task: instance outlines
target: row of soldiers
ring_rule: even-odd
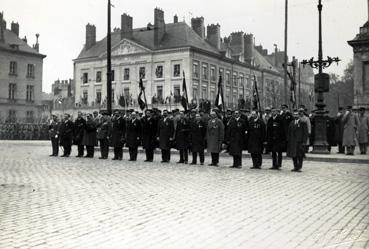
[[[192,164],[196,164],[198,156],[201,166],[205,160],[205,148],[211,156],[210,166],[219,166],[219,153],[225,149],[233,158],[232,168],[242,168],[242,151],[247,150],[251,155],[253,169],[260,169],[262,165],[262,155],[265,148],[272,153],[273,160],[271,169],[277,170],[282,167],[282,152],[287,152],[287,155],[293,159],[294,167],[293,171],[301,172],[309,134],[307,120],[303,108],[290,113],[287,106],[283,105],[281,109],[272,108],[268,119],[256,111],[236,111],[223,114],[217,110],[212,110],[210,114],[200,113],[195,110],[189,112],[179,111],[169,112],[165,110],[161,113],[160,111],[146,110],[143,116],[133,111],[123,115],[116,110],[111,118],[106,112],[89,114],[84,118],[81,112],[73,122],[67,113],[59,123],[55,115],[49,126],[53,150],[52,156],[57,156],[59,142],[64,151],[62,157],[70,157],[72,144],[77,145],[78,151],[77,157],[94,157],[94,148],[99,141],[101,154],[100,159],[108,159],[109,146],[114,147],[114,155],[113,160],[123,160],[123,146],[129,147],[129,161],[136,161],[138,148],[141,144],[144,149],[146,156],[145,162],[152,162],[154,158],[154,149],[161,148],[162,163],[170,163],[171,148],[178,149],[180,156],[178,163],[188,163],[189,152],[192,152]],[[87,154],[83,155],[86,147]]]
[[[37,124],[31,123],[0,123],[0,140],[47,140],[49,139],[48,128],[48,124],[46,123],[41,123]]]

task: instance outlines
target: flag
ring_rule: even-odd
[[[291,82],[290,91],[290,101],[292,104],[292,108],[295,109],[296,107],[296,83],[294,79],[291,74],[287,71],[287,74]]]
[[[224,106],[223,87],[222,89],[222,78],[220,74],[218,84],[218,91],[215,101],[215,106],[221,110]]]
[[[147,108],[147,106],[145,94],[145,89],[143,85],[142,78],[140,78],[139,84],[140,92],[138,96],[138,103],[141,110],[145,110],[143,109]]]
[[[181,103],[185,111],[189,110],[188,109],[188,98],[186,85],[185,76],[184,70],[183,72],[183,77],[182,94]]]
[[[254,74],[254,79],[253,94],[252,99],[253,97],[252,103],[253,101],[253,109],[255,110],[259,110],[260,105],[260,101],[257,87],[257,80],[255,75]]]

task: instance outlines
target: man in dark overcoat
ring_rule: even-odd
[[[208,153],[211,153],[211,162],[208,166],[218,166],[219,160],[219,154],[221,150],[223,142],[224,142],[224,132],[225,130],[223,122],[218,118],[217,114],[213,109],[210,114],[210,120],[208,121],[207,128],[206,138],[207,142],[207,149]]]
[[[158,125],[157,118],[152,116],[154,115],[153,114],[151,110],[146,110],[145,115],[141,120],[142,124],[142,145],[145,150],[146,158],[145,162],[152,162],[154,158],[154,151],[156,147],[156,138]]]
[[[251,155],[252,160],[253,164],[252,169],[261,169],[262,163],[262,158],[263,146],[265,139],[266,132],[266,128],[264,123],[263,121],[258,115],[256,111],[252,111],[247,133],[248,135],[248,151]]]
[[[179,114],[179,119],[177,122],[176,130],[175,134],[176,148],[179,150],[180,154],[180,160],[176,163],[182,163],[187,164],[188,162],[188,151],[190,143],[189,140],[189,131],[190,127],[189,122],[185,117],[185,115],[183,111],[182,110]]]
[[[61,156],[64,157],[69,157],[71,153],[71,149],[73,140],[73,123],[70,119],[70,115],[68,114],[64,114],[64,120],[61,122],[59,130],[60,139],[60,143],[63,147],[64,151],[64,154]]]
[[[111,160],[122,160],[123,156],[123,147],[125,139],[126,123],[122,116],[120,115],[119,111],[115,111],[112,120],[112,131],[111,142],[111,146],[114,147],[114,156]]]
[[[272,117],[268,119],[267,128],[267,144],[268,150],[272,152],[272,167],[269,169],[277,170],[281,168],[282,164],[282,159],[283,145],[286,144],[286,136],[285,131],[281,117],[279,115],[279,110],[275,108],[272,108]]]
[[[86,121],[82,116],[82,111],[81,113],[79,110],[78,115],[74,123],[74,136],[73,141],[76,146],[77,144],[78,152],[78,153],[76,157],[83,157],[84,153],[84,149],[83,140],[84,131],[86,123]]]
[[[300,172],[303,164],[303,159],[305,155],[305,147],[307,142],[308,136],[308,129],[306,123],[300,120],[299,111],[295,110],[293,114],[294,120],[290,124],[288,129],[287,138],[287,156],[293,158],[294,169],[291,170],[295,172]]]
[[[246,132],[248,128],[247,125],[248,125],[247,121],[243,120],[239,111],[238,110],[234,111],[233,116],[228,123],[228,126],[226,138],[227,138],[226,142],[228,146],[228,151],[231,156],[233,156],[233,164],[230,168],[242,168],[242,150],[243,150],[245,146],[244,145],[246,141]]]
[[[100,155],[99,159],[106,159],[108,158],[109,148],[109,141],[111,134],[111,123],[107,112],[103,113],[99,123],[97,126],[97,139],[99,140],[101,156]]]
[[[56,115],[52,115],[52,120],[51,120],[48,128],[49,130],[49,136],[51,141],[52,147],[52,154],[49,156],[58,156],[59,148],[59,123]]]
[[[132,111],[130,120],[126,120],[126,144],[129,149],[129,153],[130,157],[129,161],[135,161],[137,160],[138,146],[139,146],[141,141],[142,131],[141,121],[137,118],[137,113]]]
[[[285,134],[287,134],[289,125],[290,123],[293,119],[293,117],[288,108],[288,105],[284,104],[282,106],[281,104],[281,109],[280,116],[282,120],[284,130]],[[283,152],[286,152],[287,148],[287,144],[285,142],[283,145]]]
[[[337,115],[335,119],[335,139],[338,146],[338,153],[343,154],[345,153],[345,148],[346,147],[342,146],[343,138],[344,125],[343,120],[343,107],[339,107]]]
[[[162,157],[162,163],[168,163],[170,160],[170,150],[172,141],[173,141],[175,129],[174,131],[174,125],[173,120],[171,120],[168,116],[168,112],[167,110],[163,110],[162,117],[163,115],[162,119],[160,119],[158,123],[158,127],[157,138],[159,142],[159,148],[161,149]]]
[[[87,118],[84,131],[83,140],[83,145],[87,146],[86,147],[86,152],[87,152],[85,156],[87,158],[93,158],[94,156],[94,147],[96,143],[97,139],[97,124],[94,119],[91,113],[89,113],[88,115],[87,113]]]
[[[204,163],[204,159],[205,159],[204,155],[206,135],[206,124],[202,119],[200,115],[201,114],[196,113],[195,115],[195,119],[190,122],[190,146],[192,153],[192,163],[190,164],[194,165],[197,164],[197,154],[199,154],[200,164],[203,165]]]

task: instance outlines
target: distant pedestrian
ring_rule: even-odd
[[[335,137],[338,148],[338,153],[343,154],[345,153],[345,147],[342,145],[343,141],[343,135],[344,127],[343,118],[344,116],[342,107],[339,107],[339,109],[337,115],[335,119]]]
[[[52,147],[52,154],[49,156],[58,156],[59,150],[59,123],[56,115],[52,115],[52,120],[50,120],[49,129],[49,136],[51,141]]]
[[[367,152],[368,143],[369,137],[369,117],[367,116],[365,116],[365,108],[360,108],[359,111],[359,121],[358,136],[358,140],[361,154],[366,154]]]
[[[344,129],[343,136],[343,144],[346,148],[347,155],[354,155],[354,152],[357,140],[357,135],[359,124],[359,120],[357,116],[352,112],[352,106],[347,106],[347,108],[343,118]]]

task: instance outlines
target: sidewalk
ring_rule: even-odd
[[[364,164],[369,166],[369,153],[365,155],[361,155],[359,151],[358,146],[355,151],[355,155],[350,156],[343,154],[338,154],[338,147],[333,147],[330,154],[312,154],[311,152],[312,148],[310,146],[310,152],[306,154],[305,161],[326,162],[343,163],[347,163]],[[24,141],[16,140],[0,140],[9,144],[13,143],[19,145],[24,144],[28,144],[32,143],[35,146],[51,146],[50,141],[34,141],[22,140]],[[222,157],[229,157],[229,153],[223,152],[219,155]],[[249,153],[245,152],[243,154],[243,158],[251,158]],[[271,159],[271,154],[267,155],[263,154],[263,159]],[[172,154],[178,154],[178,150],[172,149]],[[141,146],[138,151],[141,153],[145,153]],[[155,154],[160,154],[160,149],[155,150]],[[100,151],[99,147],[95,147],[95,151]],[[124,152],[128,153],[128,148],[124,148]],[[284,152],[284,159],[288,159]],[[113,148],[110,148],[111,153]],[[208,155],[206,152],[205,154],[207,157]]]

